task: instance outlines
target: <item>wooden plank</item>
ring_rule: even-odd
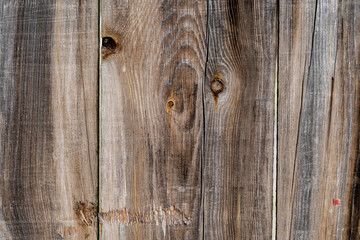
[[[316,1],[312,0],[291,2],[282,0],[280,4],[279,47],[279,112],[278,135],[279,153],[278,164],[279,168],[278,183],[278,239],[360,239],[359,230],[360,209],[359,172],[359,115],[360,111],[359,84],[359,49],[360,31],[359,13],[360,5],[358,1]]]
[[[97,112],[98,8],[96,0],[88,3],[61,1],[2,1],[0,5],[0,114],[1,157],[0,162],[0,239],[96,239],[96,213],[90,202],[97,204]]]
[[[101,148],[101,209],[100,220],[102,225],[101,239],[201,239],[201,219],[200,215],[201,193],[201,150],[203,134],[202,84],[204,77],[206,54],[205,36],[206,32],[206,1],[179,1],[141,0],[128,1],[124,0],[102,0],[102,14],[103,60],[101,69],[102,79],[101,129],[102,133]]]
[[[273,158],[274,136],[273,132],[274,120],[274,99],[276,36],[276,1],[231,1],[209,0],[209,57],[207,66],[206,79],[204,83],[205,103],[205,146],[204,154],[205,158],[204,181],[204,229],[205,239],[271,239],[272,233],[272,206]],[[212,86],[217,93],[222,81],[217,79],[222,77],[225,87],[222,93],[215,94],[211,91]]]

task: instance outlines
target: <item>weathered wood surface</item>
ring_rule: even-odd
[[[209,0],[209,43],[208,62],[206,72],[206,80],[203,86],[205,95],[204,104],[205,108],[204,171],[204,227],[205,239],[271,239],[272,213],[273,154],[274,98],[276,38],[276,1],[223,1]],[[224,91],[218,95],[218,102],[216,107],[216,98],[210,88],[211,81],[217,73],[222,73],[225,86]]]
[[[97,239],[97,198],[101,200],[99,218],[101,239],[272,239],[274,141],[275,71],[278,71],[278,115],[277,239],[360,239],[360,142],[359,45],[360,29],[359,16],[360,4],[356,1],[268,1],[178,0],[171,1],[151,0],[102,0],[102,33],[103,41],[101,115],[98,124],[98,1],[82,2],[33,0],[29,1],[3,1],[0,5],[0,154],[0,239]],[[101,161],[97,155],[99,126],[101,130]],[[100,197],[97,189],[100,176]],[[98,177],[98,163],[102,173]]]
[[[283,0],[280,2],[279,49],[279,72],[278,173],[278,215],[277,234],[279,239],[360,239],[359,222],[360,197],[359,176],[359,115],[360,111],[359,78],[359,55],[360,30],[359,13],[360,5],[358,1],[299,1],[291,2]],[[336,205],[336,199],[340,200],[340,205]]]
[[[201,239],[201,153],[203,134],[202,84],[204,77],[206,54],[205,36],[206,32],[206,1],[177,1],[137,0],[133,1],[117,0],[102,1],[102,37],[110,40],[105,45],[101,69],[102,77],[101,131],[101,209],[100,220],[102,225],[101,239]]]
[[[0,154],[0,239],[96,239],[96,223],[90,225],[91,213],[84,213],[90,226],[87,226],[80,212],[76,213],[76,207],[83,211],[80,201],[92,206],[89,202],[97,204],[97,115],[98,9],[96,1],[81,2],[61,1],[0,1],[0,133],[1,139]]]
[[[276,28],[276,5],[274,1],[241,3],[218,1],[187,1],[163,2],[159,1],[131,1],[116,0],[102,2],[103,46],[101,124],[102,134],[101,149],[101,239],[203,239],[267,239],[271,238],[273,137]],[[218,105],[215,112],[214,97],[209,84],[218,72],[225,80],[225,90],[217,95]],[[222,86],[214,84],[215,89]]]

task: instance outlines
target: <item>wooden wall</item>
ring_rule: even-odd
[[[354,1],[215,0],[132,0],[70,1],[28,0],[24,1],[2,1],[0,8],[0,239],[252,239],[360,239],[360,96],[359,92],[360,32],[360,2]]]

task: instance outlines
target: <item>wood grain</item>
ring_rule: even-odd
[[[360,159],[359,148],[359,115],[360,111],[359,82],[359,45],[360,35],[359,10],[360,6],[358,1],[307,1],[280,1],[279,49],[279,78],[278,167],[278,239],[360,239],[359,222],[360,217],[359,164]],[[334,204],[337,198],[341,205]]]
[[[101,239],[201,239],[201,155],[203,132],[203,116],[202,93],[206,55],[206,1],[179,1],[141,0],[128,1],[121,0],[102,1],[102,37],[107,39],[103,49],[102,80],[101,129],[102,133],[101,148],[101,209],[100,220],[102,225]]]
[[[0,239],[97,239],[97,214],[101,222],[100,239],[272,239],[274,122],[276,61],[278,65],[279,86],[278,119],[277,239],[360,239],[360,137],[359,50],[360,24],[358,19],[360,4],[355,1],[287,1],[161,0],[102,0],[102,58],[101,124],[98,126],[98,3],[35,0],[17,3],[9,1],[0,4],[0,140]],[[101,130],[101,161],[97,155],[99,126]],[[96,213],[99,196],[101,213]],[[98,177],[98,163],[102,173]],[[99,177],[101,190],[97,190]]]
[[[63,1],[1,1],[0,6],[0,92],[0,133],[1,139],[0,154],[0,239],[96,239],[96,224],[87,226],[79,216],[80,201],[92,208],[91,202],[97,204],[97,68],[98,17],[96,0],[90,3]]]
[[[274,97],[276,38],[276,1],[223,1],[209,0],[209,47],[206,80],[204,84],[205,127],[204,154],[204,233],[205,239],[271,239],[272,205],[272,184],[274,136],[273,132],[274,120]],[[216,98],[210,88],[210,83],[216,74],[222,74],[225,85],[224,91],[218,95],[218,102],[216,107]]]

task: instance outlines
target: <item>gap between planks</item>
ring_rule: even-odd
[[[97,218],[97,222],[98,232],[97,236],[98,240],[100,240],[101,236],[101,225],[99,217],[99,215],[101,211],[101,90],[102,92],[101,83],[101,61],[102,57],[101,52],[102,40],[101,31],[102,29],[101,24],[101,0],[98,0],[98,197]]]
[[[275,65],[275,81],[274,86],[275,84],[274,91],[274,134],[273,139],[274,137],[273,147],[274,151],[273,160],[273,208],[272,215],[273,213],[272,222],[272,240],[277,240],[277,186],[278,182],[277,175],[278,155],[277,151],[278,127],[278,85],[279,68],[279,64],[280,30],[280,2],[281,1],[277,0],[276,5],[276,45],[275,52],[276,50]]]

